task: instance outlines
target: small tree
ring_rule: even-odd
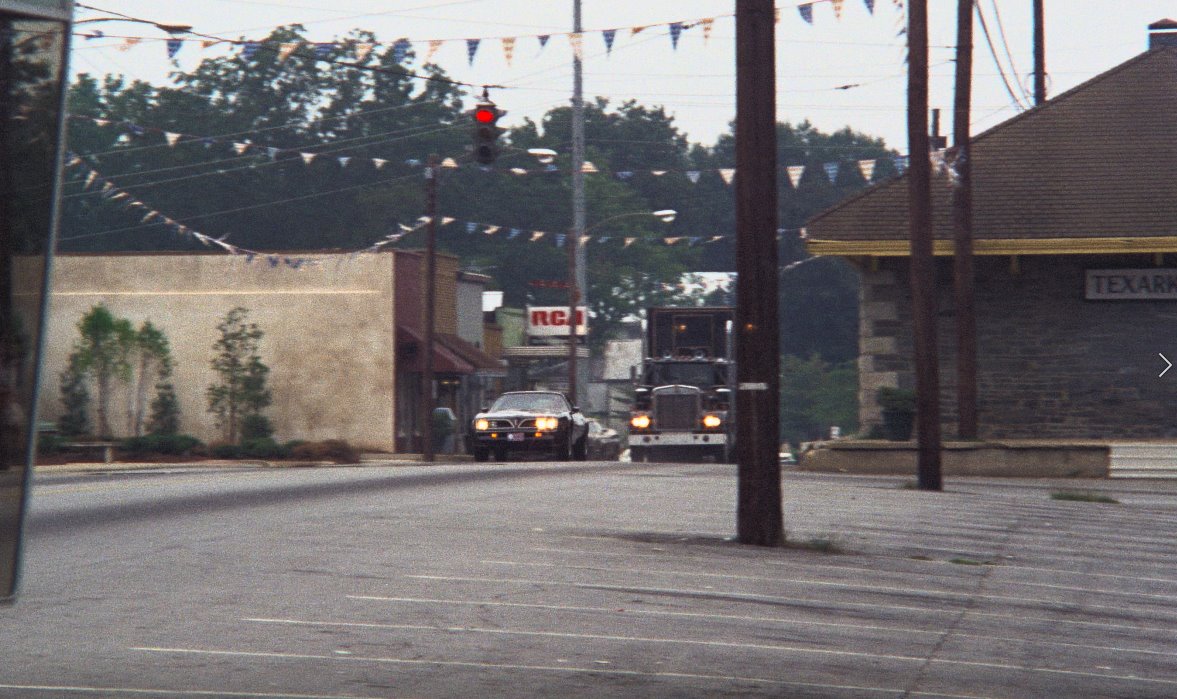
[[[235,443],[239,440],[241,419],[246,415],[255,415],[271,403],[271,396],[266,384],[269,370],[257,354],[260,340],[264,334],[255,323],[246,323],[248,309],[237,307],[230,311],[217,326],[220,336],[212,347],[217,353],[211,361],[211,367],[217,372],[219,380],[207,388],[208,411],[214,415],[228,442]]]
[[[151,404],[151,415],[147,424],[147,428],[150,434],[169,435],[179,434],[179,422],[180,412],[179,405],[173,384],[168,382],[156,384],[156,395]]]
[[[155,385],[158,391],[172,372],[172,360],[167,336],[149,321],[145,321],[134,335],[130,354],[135,361],[136,373],[128,416],[129,432],[135,436],[141,436],[143,431],[149,386]],[[172,398],[174,402],[175,397],[173,388]]]
[[[115,318],[107,308],[101,304],[91,308],[80,320],[78,326],[81,337],[75,345],[76,367],[93,378],[97,396],[97,428],[100,436],[109,437],[112,433],[109,420],[109,411],[113,380],[117,379],[128,380],[130,372],[128,357],[129,349],[133,343],[134,331],[129,321]]]
[[[76,351],[69,356],[67,368],[60,373],[60,384],[61,400],[64,410],[58,421],[58,429],[62,434],[72,436],[84,434],[89,430],[89,418],[88,409],[90,398],[87,382],[87,373],[81,368],[81,355]]]

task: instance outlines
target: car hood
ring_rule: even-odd
[[[543,415],[543,416],[564,417],[569,413],[562,411],[553,412],[546,411],[502,410],[504,411],[490,411],[477,414],[475,418],[489,418],[487,417],[512,419],[533,417]]]

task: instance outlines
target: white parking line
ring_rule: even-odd
[[[149,688],[105,687],[58,685],[34,685],[0,684],[0,690],[18,690],[24,692],[50,692],[56,694],[66,693],[77,694],[88,694],[147,695],[176,696],[245,697],[255,699],[388,699],[388,697],[361,697],[357,695],[330,695],[291,693],[256,692],[233,690],[196,690]]]
[[[640,609],[627,607],[623,609],[614,608],[491,601],[413,598],[359,595],[347,595],[348,599],[402,603],[463,605],[483,607],[528,608],[555,611],[598,613],[614,616],[619,613],[648,616],[712,619],[732,621],[766,622],[790,626],[845,628],[849,629],[932,636],[945,635],[945,629],[922,629],[906,627],[814,621],[774,617]],[[1095,645],[1060,641],[1040,640],[984,634],[954,632],[952,636],[1028,644],[1065,647],[1080,649],[1177,657],[1177,651],[1157,651],[1145,649]],[[1040,618],[1019,616],[1018,619],[1030,621],[1055,621]],[[1142,631],[1140,627],[1132,626],[1112,625],[1118,628]],[[1170,633],[1173,629],[1151,629]],[[1071,622],[1076,623],[1095,623],[1091,622]]]
[[[422,631],[539,637],[680,645],[770,651],[798,654],[886,660],[921,664],[929,663],[1030,672],[1036,672],[1121,681],[1143,682],[1177,686],[1177,680],[1151,678],[1014,664],[852,651],[785,645],[618,635],[516,630],[496,628],[389,624],[365,622],[342,622],[307,620],[248,618],[242,620],[260,623],[307,626]]]
[[[949,699],[987,699],[980,695],[958,695],[935,692],[916,692],[908,693],[899,688],[802,682],[746,676],[656,671],[651,672],[589,667],[529,665],[445,660],[432,660],[371,656],[344,656],[232,650],[151,647],[133,647],[129,650],[162,653],[247,657],[292,660],[322,660],[342,662],[364,662],[427,666],[462,667],[483,670],[487,669],[625,676],[664,679],[678,679],[726,682],[747,682],[808,689],[859,691],[882,693],[905,696],[924,696],[945,697]]]

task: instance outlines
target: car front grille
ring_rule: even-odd
[[[654,428],[661,430],[686,430],[695,429],[699,423],[699,392],[679,393],[656,393],[653,400],[654,404]]]
[[[489,419],[489,425],[491,429],[509,429],[514,426],[511,420],[503,419]]]

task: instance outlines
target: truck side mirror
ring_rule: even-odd
[[[570,409],[572,413],[578,413],[580,412],[580,408],[578,406],[574,406]]]

